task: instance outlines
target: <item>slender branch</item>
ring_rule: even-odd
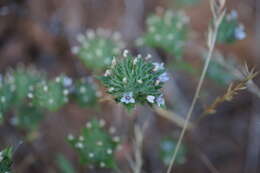
[[[143,132],[144,130],[140,128],[138,124],[136,124],[134,128],[135,138],[134,146],[134,150],[135,164],[133,172],[136,173],[141,173],[142,171],[143,160],[142,159],[143,140]]]
[[[207,70],[211,60],[216,41],[218,30],[220,24],[225,14],[225,10],[223,10],[224,4],[222,0],[220,6],[217,5],[216,1],[211,0],[211,4],[214,22],[213,23],[213,27],[209,29],[208,40],[208,47],[209,49],[205,64],[201,75],[200,78],[195,94],[193,98],[192,103],[189,109],[187,116],[185,120],[184,126],[182,130],[181,134],[178,140],[174,153],[169,166],[167,170],[167,173],[170,173],[174,164],[176,157],[186,131],[192,114],[200,94],[201,89],[206,75]]]
[[[178,126],[182,128],[184,127],[185,121],[181,116],[172,111],[167,110],[157,107],[154,108],[154,109],[158,114],[160,116],[174,123]],[[187,129],[191,129],[193,128],[193,124],[189,122],[187,126]]]

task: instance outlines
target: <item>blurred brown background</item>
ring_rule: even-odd
[[[50,77],[63,73],[73,77],[84,75],[91,75],[90,71],[82,67],[81,63],[71,52],[71,47],[76,44],[76,35],[90,28],[102,27],[120,31],[123,35],[124,40],[129,44],[128,48],[132,48],[133,42],[144,30],[144,21],[148,14],[154,12],[157,6],[175,9],[173,1],[168,0],[0,0],[0,72],[4,73],[9,67],[14,67],[20,63],[28,65],[32,64],[42,70],[47,71]],[[204,119],[197,128],[186,136],[184,141],[189,148],[187,162],[183,165],[176,168],[175,173],[206,173],[214,171],[208,167],[214,166],[221,173],[260,173],[260,99],[248,92],[242,92],[230,103],[223,104],[216,115]],[[47,115],[39,130],[40,134],[37,140],[29,144],[23,143],[18,147],[15,157],[14,173],[52,173],[59,172],[55,163],[55,157],[57,153],[64,153],[72,162],[79,172],[110,172],[106,170],[87,170],[78,164],[78,157],[68,146],[64,140],[65,136],[70,132],[78,132],[85,122],[93,116],[103,117],[111,123],[116,125],[119,129],[123,129],[119,134],[131,134],[129,119],[122,110],[122,108],[112,103],[104,103],[99,110],[91,110],[81,109],[74,105],[68,105],[58,112]],[[233,45],[217,46],[224,56],[233,55],[241,62],[247,61],[249,65],[259,67],[260,43],[259,39],[260,31],[260,0],[228,0],[227,9],[237,9],[241,21],[245,26],[248,38]],[[144,169],[148,173],[160,173],[166,171],[159,159],[157,151],[158,140],[166,135],[175,136],[179,134],[179,128],[170,122],[157,116],[154,112],[146,108],[138,108],[140,116],[149,116],[150,123],[145,140],[144,161]],[[210,16],[208,0],[202,0],[200,4],[183,8],[191,19],[192,28],[196,33],[188,45],[185,56],[196,64],[199,60],[195,44],[205,45],[205,37]],[[0,147],[10,144],[17,145],[22,141],[23,132],[19,131],[9,124],[0,127]],[[184,94],[185,101],[189,103],[197,81],[185,75],[179,74],[177,82]],[[213,87],[207,89],[209,93],[219,94],[223,93],[224,88]],[[127,168],[127,162],[120,158],[123,166]],[[212,86],[208,82],[205,86]]]

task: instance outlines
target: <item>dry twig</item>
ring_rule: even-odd
[[[226,92],[223,96],[217,97],[213,103],[209,106],[206,109],[203,114],[203,116],[210,114],[211,114],[215,113],[218,106],[222,103],[226,101],[230,101],[234,98],[233,97],[237,95],[239,91],[246,89],[247,87],[248,82],[255,78],[258,73],[253,70],[255,69],[249,70],[247,65],[245,66],[246,72],[244,79],[237,83],[238,84],[231,83],[228,88]]]

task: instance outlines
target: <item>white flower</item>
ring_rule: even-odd
[[[87,30],[86,34],[89,40],[90,39],[94,39],[95,37],[95,32],[92,30]]]
[[[140,79],[136,81],[140,84],[141,84],[144,82]]]
[[[114,88],[112,87],[107,90],[110,92],[114,91]]]
[[[77,40],[82,43],[85,41],[85,38],[83,34],[78,34],[77,36]]]
[[[123,55],[125,57],[127,57],[129,52],[128,50],[124,50]]]
[[[102,146],[103,144],[103,142],[102,141],[98,141],[96,144],[98,145],[96,146]]]
[[[69,90],[65,89],[64,91],[63,89],[63,94],[66,95],[70,94],[69,93]]]
[[[89,153],[89,157],[92,158],[94,157],[94,154],[93,153]]]
[[[46,93],[48,91],[48,87],[49,86],[45,85],[44,84],[43,89]]]
[[[155,66],[154,67],[153,71],[163,70],[164,68],[164,63],[160,63],[154,62],[156,63],[151,63]]]
[[[67,140],[71,140],[69,141],[74,140],[74,136],[71,134],[69,134],[67,138],[69,139]]]
[[[148,54],[145,58],[145,60],[148,60],[152,58],[151,54]]]
[[[104,76],[107,76],[111,75],[111,70],[106,70]]]
[[[153,103],[154,103],[155,97],[156,96],[148,95],[146,98],[148,102]]]
[[[81,86],[80,89],[80,93],[85,93],[86,92],[86,88],[83,86]]]
[[[120,100],[121,102],[127,104],[131,103],[135,103],[135,99],[133,97],[133,92],[128,92],[127,94],[126,92]]]
[[[32,93],[28,93],[28,98],[33,98],[33,94]]]
[[[108,149],[107,152],[107,154],[112,154],[113,150],[112,152],[112,149]]]
[[[116,64],[116,60],[115,57],[113,57],[111,65],[113,68]]]
[[[79,141],[84,141],[84,137],[82,136],[80,136],[79,139]]]
[[[74,54],[75,54],[79,53],[80,49],[79,47],[75,46],[71,48],[71,52]]]
[[[101,162],[100,164],[100,168],[101,166],[102,168],[106,166],[107,165],[103,162]]]
[[[245,39],[246,35],[245,31],[244,30],[244,26],[242,25],[238,26],[240,27],[235,28],[235,32],[234,35],[235,33],[235,38],[239,40],[241,40]]]
[[[84,147],[83,144],[84,143],[79,142],[77,143],[76,143],[75,147],[78,148],[82,149]]]
[[[135,58],[133,61],[133,65],[137,65],[136,64],[138,60],[138,58]]]
[[[127,78],[125,76],[123,79],[124,84],[125,83],[127,83]]]
[[[165,82],[169,80],[169,76],[168,76],[167,72],[165,72],[159,76],[158,79],[160,82]]]
[[[113,136],[113,141],[115,142],[119,142],[120,140],[119,136],[115,136],[114,138]]]
[[[103,127],[105,126],[106,122],[104,119],[101,119],[99,122],[100,126]]]
[[[165,105],[165,101],[163,95],[160,95],[160,96],[156,98],[156,102],[159,107]]]

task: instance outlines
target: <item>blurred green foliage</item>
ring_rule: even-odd
[[[12,159],[13,149],[10,147],[5,149],[1,151],[0,152],[0,173],[9,173],[11,172],[11,168],[13,161],[12,163]]]
[[[77,55],[78,55],[81,60],[87,68],[92,70],[94,71],[98,71],[102,70],[112,63],[111,62],[114,56],[118,56],[121,52],[122,48],[125,46],[120,34],[116,32],[112,33],[110,31],[102,29],[98,29],[97,31],[92,30],[88,30],[85,35],[82,34],[78,35],[78,40],[81,44],[72,48],[72,52]]]
[[[64,155],[60,154],[59,154],[56,159],[56,162],[61,172],[62,173],[76,173],[75,169],[72,165],[70,161],[66,159]]]
[[[80,160],[82,164],[86,164],[90,166],[96,167],[107,168],[116,168],[116,165],[114,157],[114,153],[117,146],[119,142],[119,138],[110,136],[103,128],[105,124],[106,123],[102,120],[99,121],[95,119],[87,123],[85,128],[83,128],[81,134],[77,138],[71,135],[68,135],[68,141],[72,147],[76,150],[80,157]]]
[[[189,18],[182,12],[181,11],[177,12],[173,12],[169,10],[167,10],[164,12],[159,12],[163,10],[159,10],[158,14],[153,14],[148,17],[146,21],[146,26],[147,30],[144,34],[143,37],[139,38],[136,42],[138,46],[146,45],[155,48],[160,48],[162,49],[173,56],[177,58],[179,58],[182,56],[187,37],[187,23],[189,22]]]
[[[165,165],[169,165],[170,163],[174,152],[177,144],[177,141],[169,137],[165,137],[160,143],[160,155],[162,160]],[[186,147],[182,144],[179,149],[177,153],[176,160],[176,164],[184,164],[186,160],[187,155],[186,157],[188,151]]]

